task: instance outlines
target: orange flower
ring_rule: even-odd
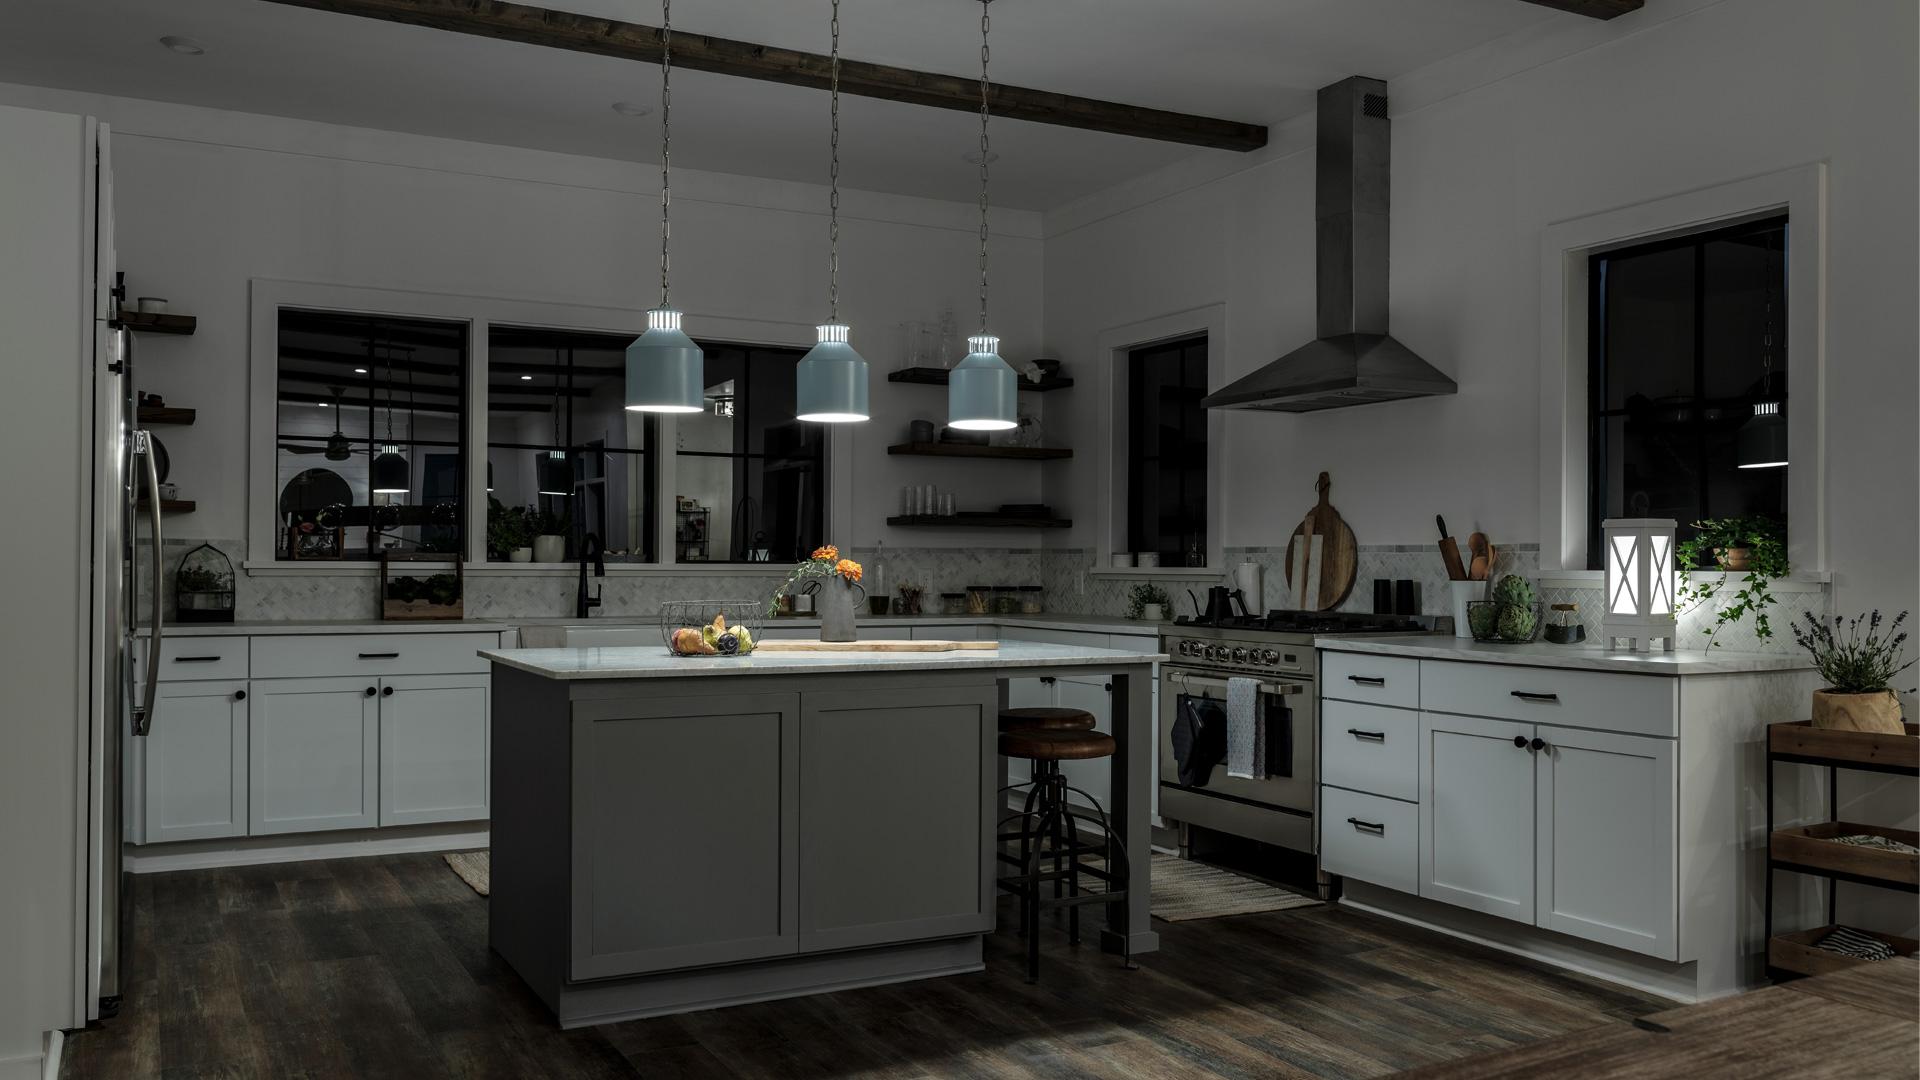
[[[811,558],[815,560],[826,560],[830,561],[838,559],[840,553],[835,545],[827,545],[813,550]]]
[[[856,583],[862,579],[863,571],[861,565],[849,559],[841,559],[836,563],[835,571],[849,581]]]

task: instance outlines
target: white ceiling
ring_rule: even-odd
[[[609,108],[618,99],[658,105],[658,69],[623,61],[247,0],[6,0],[7,32],[0,36],[0,80],[605,157],[658,160],[658,117],[626,118]],[[1389,78],[1544,21],[1579,18],[1513,0],[1001,0],[993,5],[993,75],[998,82],[1269,125],[1310,110],[1315,88],[1350,74]],[[806,181],[825,179],[826,95],[818,91],[682,70],[675,75],[674,162],[691,168]],[[977,140],[976,119],[964,113],[843,96],[842,182],[849,187],[960,200],[973,198],[976,172],[960,158]],[[994,124],[994,197],[999,204],[1045,210],[1192,154],[1230,153],[1014,121]],[[979,6],[969,0],[842,0],[843,56],[953,74],[977,71]],[[681,0],[675,10],[675,29],[821,52],[827,51],[826,0]],[[551,6],[650,24],[659,23],[659,0],[547,0]],[[206,55],[181,56],[156,43],[170,33],[205,42]]]

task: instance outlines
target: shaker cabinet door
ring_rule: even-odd
[[[1677,959],[1677,920],[1675,814],[1677,786],[1673,740],[1541,725],[1536,731],[1543,745],[1537,753],[1537,926],[1667,960]]]
[[[379,824],[385,826],[486,819],[489,811],[489,676],[484,675],[398,676],[381,679],[380,721]]]
[[[1420,784],[1420,896],[1527,923],[1534,922],[1535,902],[1535,775],[1534,752],[1528,748],[1535,728],[1529,723],[1425,713],[1420,718],[1422,753]]]
[[[378,759],[378,680],[370,678],[256,679],[251,684],[249,727],[249,822],[252,835],[373,827],[376,823]]]
[[[242,836],[248,834],[248,706],[245,681],[160,682],[151,733],[138,740],[144,761],[142,790],[145,824],[144,843]]]

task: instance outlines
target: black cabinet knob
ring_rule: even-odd
[[[377,695],[377,687],[369,686],[365,691],[365,696],[371,697]]]
[[[395,692],[392,686],[386,686],[381,689],[382,696],[389,697]]]
[[[236,690],[232,698],[236,701],[242,701],[246,700],[247,694],[245,690]]]
[[[1542,739],[1535,737],[1530,744],[1531,751],[1540,751],[1549,748],[1549,745]]]
[[[1526,737],[1516,735],[1513,739],[1513,744],[1518,748],[1526,749],[1528,745],[1528,741]]]

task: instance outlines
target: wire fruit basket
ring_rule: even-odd
[[[660,624],[664,642],[671,655],[688,657],[748,655],[755,650],[761,635],[764,601],[736,600],[697,600],[693,601],[667,601],[661,605]]]

